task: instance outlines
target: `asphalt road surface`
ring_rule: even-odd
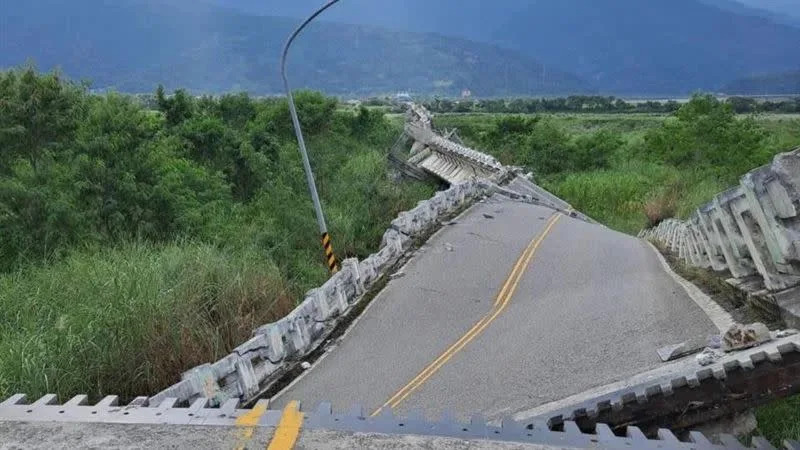
[[[340,412],[360,403],[367,414],[393,409],[401,415],[418,409],[430,419],[448,411],[462,419],[479,412],[491,420],[625,378],[660,365],[657,348],[686,341],[698,346],[717,330],[707,316],[663,269],[652,249],[639,239],[569,217],[544,207],[494,198],[478,204],[434,236],[401,271],[405,275],[390,282],[337,345],[290,387],[273,399],[273,408],[282,407],[288,400],[299,400],[308,408],[327,400]]]

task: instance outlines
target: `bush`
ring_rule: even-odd
[[[753,118],[738,119],[730,104],[720,102],[711,95],[695,95],[688,103],[684,105],[660,127],[649,131],[646,135],[644,149],[645,155],[677,167],[706,168],[716,176],[733,183],[743,173],[768,161],[771,155],[764,145],[765,133]]]
[[[678,199],[678,189],[674,186],[664,191],[645,203],[644,208],[644,212],[647,219],[646,227],[654,227],[665,220],[676,216]]]

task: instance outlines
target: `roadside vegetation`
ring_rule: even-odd
[[[679,110],[683,104],[674,100],[661,101],[656,100],[629,101],[611,96],[583,95],[573,95],[568,97],[539,98],[489,99],[472,100],[468,99],[454,100],[443,98],[436,98],[424,102],[425,106],[434,113],[483,113],[494,114],[589,113],[615,114],[634,113],[673,113]],[[770,100],[759,100],[748,97],[739,97],[733,96],[725,100],[737,114],[754,113],[800,113],[800,98],[790,98]],[[372,105],[391,104],[387,99],[374,98],[367,101]]]
[[[752,168],[768,163],[775,154],[800,145],[800,118],[793,115],[736,115],[732,104],[706,95],[698,95],[671,114],[475,114],[438,115],[435,120],[439,128],[455,128],[466,143],[494,154],[505,164],[520,165],[532,171],[538,182],[597,220],[624,232],[635,233],[645,226],[655,224],[667,217],[686,216],[717,193],[736,183],[739,177]]]
[[[0,398],[19,391],[34,396],[52,392],[64,397],[85,392],[95,397],[111,393],[129,397],[154,392],[178,380],[180,373],[196,364],[217,359],[248,338],[253,328],[290,312],[306,290],[323,282],[327,276],[311,205],[285,100],[255,100],[244,95],[195,98],[181,90],[169,95],[158,89],[153,109],[144,108],[132,98],[116,94],[91,95],[85,86],[67,81],[57,73],[41,74],[27,68],[0,73],[0,350]],[[377,249],[383,232],[397,213],[432,195],[434,187],[410,182],[399,184],[388,181],[385,154],[401,130],[378,113],[365,109],[339,111],[335,99],[304,91],[296,97],[338,257],[365,256]]]

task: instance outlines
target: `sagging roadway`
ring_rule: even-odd
[[[463,419],[476,412],[492,420],[632,376],[662,364],[656,352],[659,347],[686,341],[699,345],[718,331],[709,318],[663,268],[653,249],[637,238],[579,220],[546,207],[517,202],[496,195],[476,205],[434,235],[379,294],[339,342],[299,379],[272,399],[274,409],[298,399],[308,408],[327,400],[340,412],[358,403],[368,415],[391,409],[402,415],[417,410],[431,418],[448,411]]]

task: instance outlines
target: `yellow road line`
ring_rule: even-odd
[[[257,425],[261,418],[268,408],[268,401],[259,401],[251,410],[237,418],[235,424],[237,428],[237,436],[236,438],[237,444],[235,448],[240,449],[244,449],[252,438]]]
[[[493,309],[483,317],[465,334],[454,344],[422,371],[402,389],[393,396],[380,408],[371,415],[376,416],[384,407],[391,406],[400,397],[404,395],[406,390],[410,389],[436,365],[458,347],[462,342],[470,337],[489,317],[492,311],[497,308],[504,297],[507,290],[511,284],[515,274],[519,271],[520,267],[524,261],[526,255],[531,249],[537,240],[535,237],[524,251],[513,267],[511,273],[506,280],[493,306]],[[553,219],[557,216],[553,215],[546,224],[547,227]]]
[[[457,353],[478,336],[503,312],[509,303],[526,269],[542,242],[562,216],[561,214],[554,214],[548,221],[543,231],[532,240],[515,264],[499,293],[491,310],[454,344],[435,360],[425,368],[405,386],[396,393],[385,403],[371,414],[376,417],[385,407],[394,408],[423,384]]]
[[[293,449],[300,432],[304,418],[304,414],[299,411],[299,405],[297,401],[292,401],[287,404],[283,411],[281,419],[270,443],[266,450],[288,450]]]

